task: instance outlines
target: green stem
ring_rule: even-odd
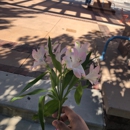
[[[60,80],[59,78],[59,87],[58,85],[59,91],[59,102],[58,115],[57,120],[60,120],[61,113],[62,105],[62,96],[63,98],[62,90],[63,92],[62,88],[63,90],[62,85],[62,76]]]
[[[59,104],[58,113],[57,120],[60,120],[61,112],[62,106],[60,105],[62,105],[60,101],[59,100]]]
[[[75,79],[75,77],[74,74],[68,86],[66,93],[65,93],[63,98],[66,98],[72,88],[74,83],[73,82]]]
[[[63,85],[62,82],[66,71],[65,66],[63,66],[64,70],[63,68],[64,71],[60,73],[58,77],[59,79],[58,89],[59,101],[58,113],[57,120],[60,120],[61,113],[63,101],[63,92],[64,90],[62,86]]]

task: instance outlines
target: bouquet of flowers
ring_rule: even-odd
[[[61,110],[63,104],[67,99],[68,94],[71,90],[75,90],[75,92],[74,97],[77,104],[79,104],[81,100],[83,91],[83,89],[87,87],[89,85],[83,86],[82,85],[81,81],[84,79],[88,83],[94,84],[96,85],[97,84],[100,77],[99,70],[99,66],[95,67],[94,66],[91,59],[90,60],[91,52],[88,51],[89,43],[82,44],[79,42],[75,42],[74,46],[72,47],[66,47],[62,49],[61,48],[61,44],[55,43],[52,47],[51,39],[49,38],[46,46],[40,46],[40,48],[32,51],[32,56],[35,60],[33,65],[32,68],[36,68],[37,66],[42,65],[46,67],[46,71],[32,81],[27,84],[20,93],[19,95],[14,97],[11,101],[14,101],[22,98],[28,95],[32,95],[40,93],[45,93],[42,95],[44,96],[40,96],[38,106],[38,112],[36,116],[39,120],[42,128],[42,130],[44,130],[44,118],[50,116],[56,111],[58,112],[57,120],[60,120]],[[46,75],[48,73],[51,81],[51,88],[50,90],[40,89],[36,89],[31,92],[27,92],[32,86]],[[46,96],[50,97],[50,100],[46,103],[45,98]],[[89,73],[87,75],[84,71],[88,69],[89,69]],[[50,66],[49,62],[53,63],[53,67],[51,66]]]

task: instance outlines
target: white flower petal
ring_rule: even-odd
[[[45,51],[43,46],[40,46],[40,49],[37,49],[37,51],[35,50],[32,51],[32,56],[35,60],[35,61],[32,68],[36,68],[36,66],[40,65],[44,65],[45,67],[46,64],[44,60],[46,59],[44,59]]]
[[[75,43],[75,47],[73,48],[77,48],[75,49],[80,50],[81,44],[80,46],[80,42],[76,41]]]
[[[39,52],[40,50],[41,55],[44,55],[45,53],[44,46],[40,46]]]
[[[32,67],[32,70],[34,68],[35,70],[37,66],[41,64],[40,63],[36,61],[34,61],[34,63]]]
[[[33,49],[32,54],[32,56],[35,60],[38,59],[38,58],[36,50]]]
[[[66,47],[61,50],[61,55],[62,55],[67,51]]]
[[[66,64],[66,66],[68,69],[72,69],[72,63],[70,59],[70,57],[66,56],[64,56],[63,59]]]
[[[62,52],[56,53],[56,58],[60,63],[61,61],[61,56],[66,52],[66,48],[64,48],[60,51]]]
[[[79,69],[75,68],[73,68],[73,72],[76,77],[80,79],[81,79],[81,74]]]
[[[87,79],[93,84],[97,84],[100,77],[100,74],[98,74],[99,72],[100,67],[98,66],[94,68],[94,65],[92,64],[91,63],[89,73],[90,74],[86,75],[85,79]]]
[[[93,71],[94,67],[93,62],[90,66],[89,72],[91,73]]]
[[[61,44],[57,44],[59,45],[57,46],[55,54],[58,53],[60,53],[61,49]]]
[[[94,68],[94,73],[97,73],[98,75],[100,68],[100,66],[98,66]]]
[[[77,68],[73,68],[74,75],[78,78],[85,77],[85,73],[83,68],[80,64]]]
[[[71,49],[67,49],[66,54],[66,56],[71,56],[72,52],[72,50]]]

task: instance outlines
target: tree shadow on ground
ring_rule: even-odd
[[[1,11],[0,16],[0,30],[8,29],[14,26],[13,23],[16,19],[17,18],[28,18],[28,19],[36,17],[33,15],[39,12],[37,11],[29,10],[22,8],[17,7],[15,6],[11,6],[10,4],[10,6],[1,2],[0,5],[0,13]]]
[[[29,14],[33,13],[37,13],[36,12],[40,14],[46,13],[49,15],[57,15],[63,17],[75,18],[79,18],[83,20],[90,20],[99,21],[101,22],[114,24],[119,25],[123,24],[118,21],[121,19],[121,15],[122,14],[118,13],[118,17],[116,14],[115,16],[111,14],[105,14],[99,11],[93,11],[88,10],[86,5],[85,5],[80,1],[81,2],[69,1],[60,0],[62,1],[54,0],[47,0],[39,2],[33,1],[34,0],[30,1],[24,0],[19,2],[11,1],[13,2],[8,1],[2,4],[6,4],[11,6],[13,6],[9,8],[11,9],[5,7],[1,7],[1,10],[6,12],[7,13],[1,13],[2,16],[9,17],[13,16],[18,17],[22,17],[20,16]],[[26,16],[24,17],[28,17],[30,16]],[[10,13],[7,12],[9,12],[10,10]],[[31,15],[30,17],[32,17]]]

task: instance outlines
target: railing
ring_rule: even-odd
[[[105,56],[108,45],[110,42],[111,41],[115,39],[119,39],[128,40],[130,41],[130,37],[122,36],[114,36],[110,38],[109,38],[105,45],[101,56],[100,55],[100,60],[104,60],[105,58]]]

